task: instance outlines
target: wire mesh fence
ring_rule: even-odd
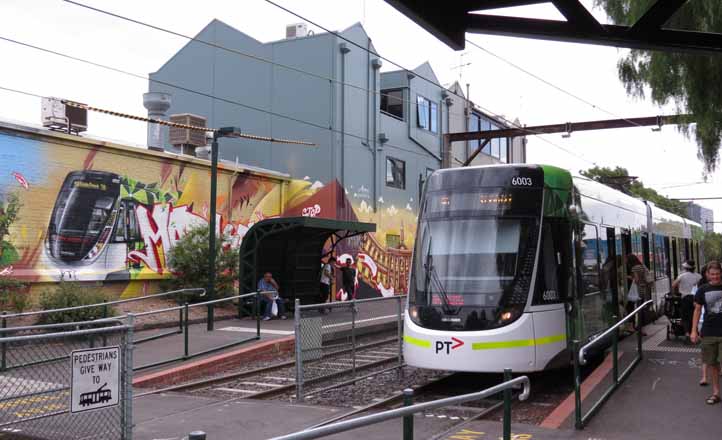
[[[131,439],[131,422],[132,347],[132,327],[117,321],[108,320],[103,323],[75,323],[77,328],[57,326],[49,328],[17,331],[12,336],[4,335],[1,341],[5,353],[6,369],[0,372],[0,431],[11,438],[72,439]],[[72,406],[74,363],[73,353],[80,350],[86,353],[109,352],[117,353],[108,365],[115,363],[119,383],[92,385],[93,390],[85,395],[80,394],[79,401],[74,405],[84,410],[71,412]],[[93,372],[99,379],[109,373],[100,374],[94,366]],[[77,385],[73,397],[77,398]]]
[[[302,401],[304,394],[304,383],[325,377],[342,376],[349,379],[356,377],[358,371],[394,361],[400,366],[402,365],[402,325],[405,296],[389,297],[301,306],[297,299],[295,306],[294,325],[296,344],[296,373],[297,399]]]

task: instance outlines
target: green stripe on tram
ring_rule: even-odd
[[[431,341],[416,338],[406,335],[403,336],[404,341],[410,344],[418,346],[424,348],[431,348]]]
[[[507,341],[484,342],[472,343],[472,350],[483,350],[496,349],[517,348],[549,344],[563,341],[567,338],[565,334],[561,334],[533,339],[527,339]]]

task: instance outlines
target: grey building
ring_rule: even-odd
[[[430,82],[440,83],[427,62],[414,69],[413,74],[402,70],[381,72],[382,60],[375,56],[375,47],[363,27],[358,23],[338,33],[369,51],[364,50],[330,33],[305,34],[267,43],[261,42],[218,20],[213,20],[190,42],[181,49],[156,72],[151,74],[150,91],[170,93],[172,100],[167,114],[189,113],[207,117],[209,127],[238,126],[247,133],[314,142],[316,148],[236,139],[222,139],[220,158],[287,173],[296,178],[326,183],[335,180],[346,190],[367,198],[370,209],[376,212],[379,203],[391,203],[417,210],[418,193],[427,175],[441,166],[443,153],[442,133],[505,127],[500,121],[482,113],[467,100],[457,83],[446,89]],[[524,140],[500,139],[491,143],[473,163],[484,164],[525,161]],[[479,142],[452,144],[452,167],[465,161]],[[166,150],[179,152],[173,146],[165,145]],[[179,90],[169,84],[181,86],[188,90]]]
[[[713,210],[701,206],[695,203],[690,202],[687,206],[687,210],[688,216],[691,220],[695,221],[701,224],[705,232],[714,232],[714,219]]]

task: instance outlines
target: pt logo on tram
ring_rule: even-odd
[[[450,350],[453,350],[459,348],[464,345],[463,341],[452,336],[451,341],[435,341],[435,351],[437,355],[440,352],[445,352],[446,355],[450,354]]]

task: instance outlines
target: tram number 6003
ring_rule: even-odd
[[[529,177],[513,177],[511,180],[511,184],[514,186],[532,186],[533,184],[532,179]]]

